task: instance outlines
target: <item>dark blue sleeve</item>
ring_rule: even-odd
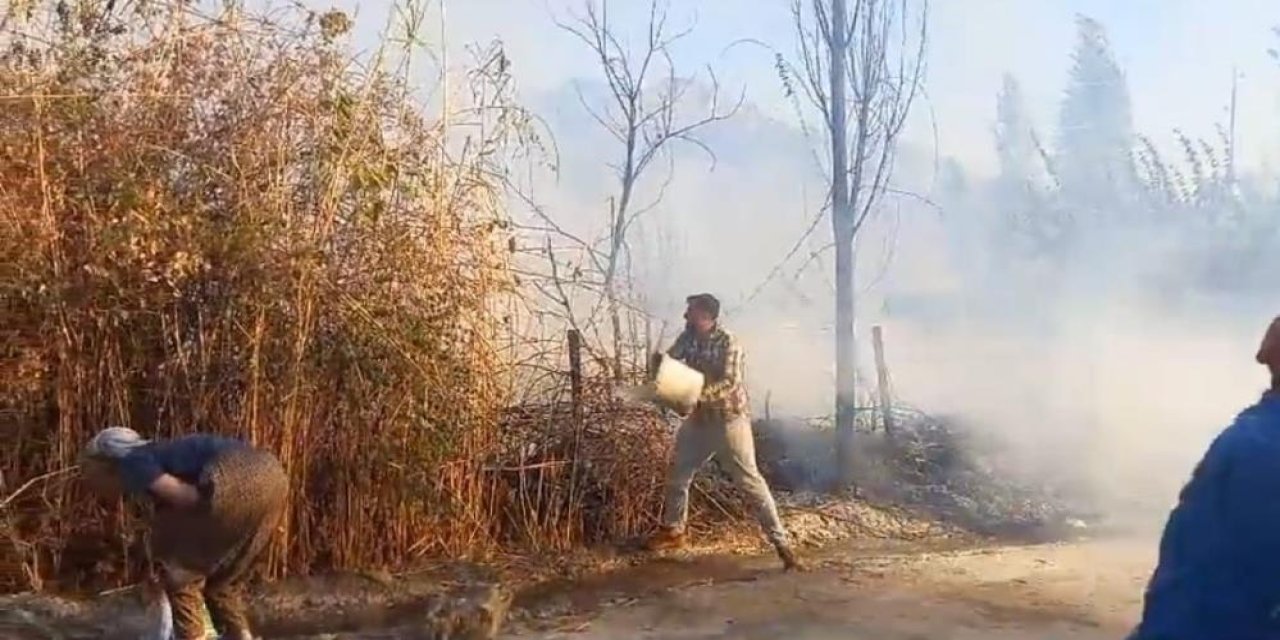
[[[1221,616],[1216,622],[1220,627],[1228,625],[1228,620],[1241,620],[1239,624],[1267,632],[1263,634],[1224,634],[1219,637],[1277,637],[1276,607],[1280,599],[1280,462],[1280,427],[1274,420],[1260,418],[1231,444],[1221,486],[1222,554],[1213,560],[1231,569],[1230,576],[1209,588],[1226,594],[1216,597],[1208,593],[1204,598],[1217,600]]]
[[[1231,447],[1229,468],[1225,470],[1224,503],[1224,517],[1237,549],[1254,568],[1264,566],[1280,572],[1280,443],[1270,429],[1264,431],[1259,429],[1242,438]],[[1280,574],[1272,574],[1271,578],[1276,579]]]
[[[1249,624],[1242,622],[1223,622],[1231,618],[1243,620],[1249,617],[1249,606],[1244,603],[1247,588],[1241,582],[1238,570],[1240,563],[1235,556],[1238,540],[1232,539],[1233,519],[1247,498],[1234,495],[1242,491],[1250,494],[1253,490],[1238,471],[1240,443],[1238,429],[1233,425],[1216,438],[1195,468],[1168,520],[1160,542],[1159,560],[1145,593],[1143,617],[1134,638],[1211,638],[1212,634],[1204,635],[1205,628],[1223,632],[1222,625]],[[1247,637],[1228,634],[1220,637]]]
[[[153,453],[145,450],[139,450],[133,452],[118,461],[118,468],[125,490],[132,494],[147,494],[151,485],[165,472]]]
[[[1222,502],[1226,495],[1227,474],[1232,446],[1232,432],[1228,429],[1214,439],[1207,451],[1194,468],[1189,479],[1180,491],[1178,502],[1169,517],[1159,543],[1159,560],[1152,583],[1160,583],[1164,577],[1181,575],[1187,568],[1183,565],[1195,563],[1194,557],[1198,552],[1215,547],[1221,535],[1220,513],[1226,508]]]

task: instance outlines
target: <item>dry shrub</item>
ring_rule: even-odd
[[[482,459],[492,448],[503,396],[493,300],[509,286],[498,188],[488,179],[510,133],[509,121],[493,115],[458,155],[440,153],[446,131],[424,117],[399,76],[356,64],[335,39],[346,27],[340,17],[288,14],[270,21],[231,9],[205,18],[191,2],[32,2],[10,4],[0,26],[0,295],[4,322],[0,422],[4,432],[4,497],[29,479],[71,467],[83,442],[103,425],[122,424],[159,438],[199,430],[238,435],[277,452],[290,472],[295,499],[268,565],[273,575],[313,569],[402,564],[416,555],[484,550],[493,538]],[[4,503],[1,559],[21,567],[0,589],[39,586],[40,577],[65,577],[63,586],[125,579],[102,570],[115,566],[142,567],[145,547],[130,519],[89,501],[75,482],[40,482]]]
[[[511,446],[500,455],[505,464],[492,470],[501,478],[495,493],[501,507],[498,523],[504,542],[511,547],[555,551],[631,539],[650,531],[661,515],[666,475],[674,444],[672,426],[661,412],[646,406],[622,406],[612,397],[611,372],[607,364],[601,367],[602,377],[587,382],[580,410],[575,414],[573,402],[560,402],[516,407],[504,418],[504,440]],[[697,475],[691,494],[690,514],[696,527],[742,521],[746,513],[740,496],[731,484],[711,472]]]

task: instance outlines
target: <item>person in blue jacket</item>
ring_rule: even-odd
[[[243,441],[200,433],[155,442],[126,427],[110,427],[97,433],[82,452],[82,470],[90,488],[104,498],[118,499],[122,494],[148,498],[155,508],[150,521],[150,540],[153,553],[160,562],[162,585],[171,605],[174,640],[193,640],[206,638],[204,607],[222,639],[252,640],[243,593],[244,583],[263,558],[264,553],[287,508],[288,477],[281,463],[271,452],[253,447]]]
[[[1280,318],[1276,318],[1268,329],[1255,359],[1270,369],[1271,386],[1256,403],[1243,411],[1213,442],[1182,491],[1166,525],[1159,547],[1159,560],[1146,590],[1142,618],[1129,640],[1247,640],[1280,639]]]

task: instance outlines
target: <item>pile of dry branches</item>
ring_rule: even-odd
[[[930,415],[902,406],[893,408],[894,430],[891,435],[878,428],[869,411],[859,425],[858,488],[873,502],[903,506],[919,514],[981,534],[1022,539],[1053,539],[1072,534],[1078,523],[1094,518],[1080,494],[1065,479],[1029,473],[1014,466],[1018,451],[994,433],[984,433],[955,418]],[[762,469],[772,486],[784,489],[809,491],[829,489],[836,478],[836,461],[829,443],[833,437],[829,425],[787,420],[763,420],[755,423]]]
[[[622,406],[613,397],[608,367],[603,378],[587,383],[582,403],[567,401],[517,407],[505,417],[503,434],[508,445],[500,455],[507,465],[493,470],[499,474],[497,501],[505,506],[499,524],[510,546],[540,550],[556,550],[633,538],[650,530],[661,515],[665,477],[674,442],[672,425],[664,414],[647,406]],[[711,474],[700,474],[692,490],[691,509],[699,526],[741,520],[746,514],[731,485]]]

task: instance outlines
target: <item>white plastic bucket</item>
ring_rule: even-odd
[[[684,413],[691,411],[700,397],[705,381],[703,374],[679,361],[663,354],[653,380],[647,384],[622,390],[620,394],[623,398],[634,401],[645,401],[658,403]]]
[[[660,401],[673,407],[692,409],[700,397],[705,381],[703,374],[679,361],[664,354],[654,379],[655,395]]]

